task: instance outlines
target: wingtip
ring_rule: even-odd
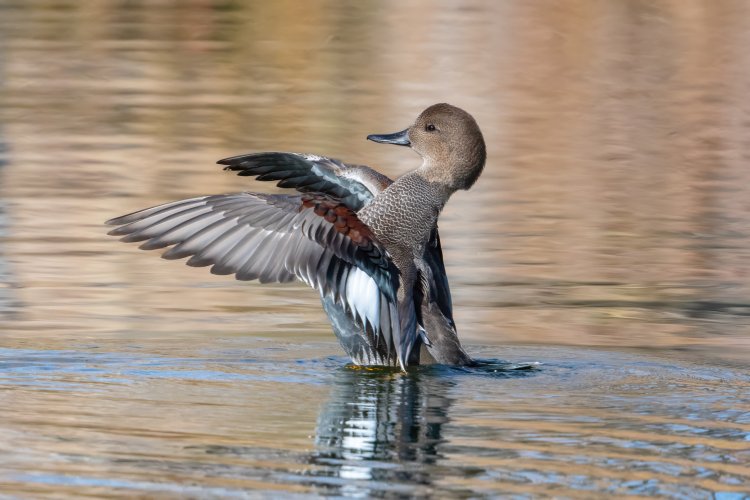
[[[249,154],[245,154],[237,155],[220,159],[215,163],[223,165],[230,165],[235,164],[239,161],[243,161],[249,157],[253,155],[253,153]]]
[[[105,221],[103,225],[110,226],[121,226],[127,222],[122,220],[128,216],[119,216],[117,217],[111,218]]]
[[[221,159],[216,162],[218,164],[227,166],[223,169],[227,170],[233,166],[236,166],[247,160],[250,155],[244,154],[246,155],[240,155]]]
[[[267,155],[278,154],[271,152],[257,152],[255,153],[248,153],[225,158],[219,160],[215,163],[222,165],[233,166],[237,166],[249,160],[256,159]]]
[[[398,352],[398,359],[402,372],[407,372],[408,360],[411,353],[411,346],[407,345],[402,347]]]
[[[407,371],[405,364],[400,355],[399,356],[399,366],[402,373],[406,373]]]

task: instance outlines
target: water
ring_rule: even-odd
[[[750,375],[736,370],[682,363],[641,355],[561,348],[507,348],[502,351],[513,359],[545,359],[544,365],[499,363],[475,369],[422,368],[405,375],[389,370],[348,367],[344,358],[323,355],[335,347],[328,343],[278,348],[269,341],[241,339],[208,349],[176,349],[170,353],[143,352],[138,345],[116,353],[91,350],[2,350],[3,429],[1,483],[7,491],[30,494],[87,495],[123,494],[239,497],[282,490],[291,493],[365,497],[398,495],[472,497],[501,492],[520,496],[655,495],[678,498],[711,498],[714,492],[724,492],[726,498],[746,489],[750,454],[750,409],[745,401]],[[480,355],[498,351],[494,348],[475,351]]]
[[[750,496],[750,204],[749,7],[743,2],[468,2],[355,4],[330,3],[5,1],[0,8],[0,496],[25,498],[96,496],[194,497],[319,496],[554,497],[651,496],[732,500]],[[314,152],[368,164],[396,177],[418,161],[406,150],[366,142],[365,135],[402,130],[426,105],[445,100],[471,111],[483,129],[489,148],[488,167],[473,190],[455,195],[441,217],[441,233],[460,334],[471,355],[490,361],[477,369],[421,368],[408,373],[347,367],[313,292],[300,285],[268,286],[240,283],[162,259],[106,237],[102,220],[161,202],[203,194],[272,188],[221,172],[215,160],[241,152],[279,150]]]

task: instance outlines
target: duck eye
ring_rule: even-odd
[[[436,128],[433,124],[429,124],[426,126],[426,130],[431,132],[436,130]]]

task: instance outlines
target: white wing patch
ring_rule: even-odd
[[[349,274],[346,287],[346,300],[353,315],[360,320],[365,327],[368,322],[371,325],[374,331],[378,331],[380,326],[380,291],[374,280],[366,273],[360,269],[355,267]]]

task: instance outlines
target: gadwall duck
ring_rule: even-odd
[[[469,189],[481,174],[486,160],[485,144],[479,127],[470,114],[449,104],[436,104],[423,111],[411,127],[393,134],[367,136],[370,141],[410,147],[422,157],[422,165],[394,181],[370,168],[316,155],[278,152],[255,153],[219,160],[226,169],[264,181],[277,181],[277,186],[295,189],[302,194],[269,194],[245,192],[205,196],[172,202],[109,220],[106,224],[120,226],[109,232],[127,242],[143,241],[142,250],[172,247],[161,256],[168,260],[189,257],[189,266],[212,266],[211,273],[267,283],[301,280],[320,292],[322,303],[343,348],[355,364],[401,366],[435,363],[464,366],[474,363],[460,344],[453,319],[451,298],[437,227],[438,216],[450,196],[459,189]]]

